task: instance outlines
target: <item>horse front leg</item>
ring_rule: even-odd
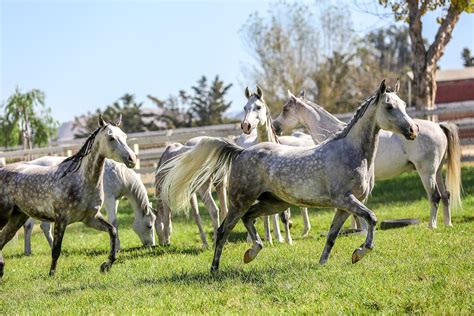
[[[336,239],[344,223],[350,215],[349,213],[340,209],[336,209],[336,211],[329,231],[327,235],[325,246],[319,261],[320,264],[325,264],[327,261]]]
[[[104,201],[104,207],[106,211],[108,220],[115,228],[117,233],[117,246],[116,244],[117,251],[121,249],[120,241],[118,231],[118,222],[117,217],[118,205],[118,201],[113,197],[108,196]]]
[[[104,219],[102,215],[98,212],[95,216],[87,219],[83,222],[88,226],[97,229],[101,231],[106,231],[109,233],[110,241],[110,251],[108,261],[104,262],[100,267],[100,271],[104,273],[110,270],[113,264],[116,259],[117,247],[117,233],[115,227]]]
[[[57,262],[61,253],[62,243],[67,224],[66,222],[61,220],[62,219],[58,219],[55,221],[54,228],[53,246],[52,249],[52,260],[49,275],[52,276],[56,273]]]
[[[11,214],[8,220],[0,231],[0,278],[3,277],[5,264],[3,256],[2,251],[6,243],[7,243],[14,237],[17,232],[25,223],[28,220],[29,216],[21,212],[16,208],[15,208]]]
[[[290,230],[290,226],[291,222],[290,218],[291,216],[291,212],[290,208],[289,208],[281,213],[280,214],[280,218],[284,226],[285,236],[285,240],[288,244],[292,245],[293,244],[291,235]]]
[[[264,233],[265,239],[269,244],[273,244],[271,233],[270,222],[270,216],[263,216],[262,219],[263,219],[264,227]],[[251,241],[251,236],[249,236],[250,238]]]
[[[374,245],[375,228],[377,221],[377,219],[374,213],[357,199],[353,194],[349,194],[342,199],[341,200],[333,201],[334,206],[335,206],[339,209],[344,210],[365,220],[368,226],[367,234],[365,242],[358,248],[353,252],[352,257],[352,263],[355,263],[362,259],[369,251],[373,249]],[[333,221],[337,219],[335,218]],[[327,244],[329,240],[328,238]],[[320,259],[324,259],[323,257]]]

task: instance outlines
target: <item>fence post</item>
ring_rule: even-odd
[[[5,157],[0,157],[0,167],[2,167],[6,166],[6,162]]]
[[[140,169],[140,159],[138,159],[139,149],[139,144],[137,143],[136,142],[133,146],[133,150],[137,157],[135,168],[136,170]]]

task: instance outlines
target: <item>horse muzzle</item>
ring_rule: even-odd
[[[136,166],[137,160],[136,155],[134,154],[130,154],[126,160],[125,163],[128,168],[134,168]]]
[[[248,135],[249,134],[251,133],[251,124],[247,121],[243,121],[241,124],[241,128],[244,133]]]
[[[282,125],[278,121],[274,121],[273,123],[273,127],[275,132],[278,136],[281,136],[283,131],[282,129]]]
[[[410,125],[404,134],[405,138],[408,140],[412,140],[416,139],[417,136],[419,132],[419,126],[415,123]]]

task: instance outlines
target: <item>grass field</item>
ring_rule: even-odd
[[[428,230],[429,206],[417,174],[410,174],[377,184],[369,203],[379,219],[415,217],[422,221],[422,225],[392,230],[376,230],[374,251],[357,264],[351,264],[351,253],[363,242],[364,236],[356,235],[339,237],[327,266],[319,266],[318,262],[325,240],[320,234],[328,230],[333,214],[333,210],[311,210],[310,215],[313,227],[309,237],[301,239],[302,221],[297,210],[293,210],[293,229],[294,245],[279,244],[265,247],[255,261],[247,265],[242,262],[243,253],[248,248],[243,225],[239,224],[224,250],[220,273],[214,276],[208,274],[213,250],[201,250],[197,229],[191,219],[175,218],[174,225],[173,246],[164,248],[142,249],[138,238],[131,229],[132,214],[127,202],[122,202],[119,212],[121,242],[124,249],[119,253],[117,262],[108,274],[101,274],[98,267],[106,259],[108,247],[108,235],[77,224],[70,226],[66,233],[56,276],[52,278],[47,276],[50,262],[50,252],[45,239],[37,226],[33,237],[33,256],[23,257],[23,237],[11,242],[4,249],[6,268],[4,279],[0,283],[0,314],[79,313],[219,313],[270,314],[287,312],[296,313],[383,313],[474,314],[474,168],[463,168],[464,209],[453,213],[453,228],[444,228],[440,209],[437,230]],[[210,238],[211,228],[209,220],[205,217],[206,227]]]

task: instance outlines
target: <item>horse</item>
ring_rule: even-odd
[[[273,123],[269,109],[264,100],[263,96],[263,92],[259,86],[256,86],[256,93],[251,93],[248,87],[245,90],[245,96],[248,100],[244,108],[244,116],[241,122],[241,127],[244,134],[249,136],[255,130],[257,131],[255,141],[253,142],[246,142],[242,144],[236,143],[244,148],[263,142],[272,142],[290,146],[314,146],[314,143],[311,139],[303,138],[301,134],[300,137],[286,136],[278,137],[275,133],[273,127]],[[289,222],[290,208],[282,214],[282,219],[285,229],[285,241],[292,245],[292,240],[289,228]],[[303,217],[304,225],[303,236],[307,235],[310,229],[309,217],[307,208],[301,208],[301,213]],[[275,238],[280,241],[281,237],[278,221],[278,214],[272,216]],[[270,221],[268,216],[264,216],[265,239],[271,243],[271,237],[269,223]]]
[[[408,171],[417,170],[431,206],[430,217],[428,227],[434,230],[437,226],[437,213],[440,200],[442,201],[444,225],[452,227],[450,203],[454,210],[461,207],[461,150],[458,133],[458,127],[454,124],[445,122],[437,123],[426,120],[414,119],[420,129],[419,136],[415,141],[409,141],[391,132],[382,130],[380,133],[378,150],[375,157],[375,180],[381,180],[394,177]],[[289,97],[282,111],[274,121],[274,126],[278,133],[291,130],[301,125],[307,128],[316,143],[326,140],[332,134],[344,129],[346,125],[320,106],[305,99],[303,91],[298,98],[289,92]],[[442,174],[442,169],[445,162],[447,162],[447,178],[445,183]],[[399,88],[399,82],[395,86],[395,93]]]
[[[104,167],[104,178],[103,182],[104,198],[104,207],[106,211],[108,219],[117,231],[117,250],[120,250],[120,240],[118,230],[117,212],[119,200],[124,196],[129,200],[135,215],[132,227],[135,232],[145,247],[155,246],[155,239],[154,228],[156,216],[154,214],[157,212],[152,207],[149,201],[147,191],[141,180],[139,175],[131,169],[127,168],[124,164],[118,163],[112,160],[106,159]],[[31,217],[24,226],[25,244],[25,255],[31,255],[31,236],[35,220]],[[60,164],[67,157],[60,157],[46,156],[30,161],[30,163],[45,166],[52,166]],[[51,247],[52,245],[52,236],[50,223],[42,221],[40,226]]]
[[[266,142],[244,149],[223,139],[215,138],[204,139],[191,150],[164,164],[160,169],[164,173],[162,198],[175,209],[186,207],[190,194],[212,175],[216,182],[227,176],[229,181],[229,211],[218,231],[214,255],[211,267],[211,274],[218,271],[223,247],[230,233],[241,218],[254,243],[244,254],[244,264],[254,260],[262,248],[263,244],[255,228],[254,222],[257,217],[278,213],[292,205],[304,207],[332,207],[337,208],[319,263],[325,264],[339,232],[343,224],[350,214],[360,216],[369,224],[365,242],[352,253],[352,262],[356,263],[374,248],[374,235],[377,219],[374,213],[362,203],[370,193],[374,184],[374,159],[378,144],[378,136],[380,129],[386,129],[402,135],[411,140],[416,138],[418,131],[416,123],[407,115],[404,102],[393,92],[388,91],[384,79],[375,94],[365,100],[356,112],[347,127],[316,147],[292,147]]]
[[[158,219],[156,222],[156,229],[158,236],[160,245],[166,246],[170,244],[170,239],[172,231],[171,210],[169,206],[161,200],[160,196],[161,188],[160,182],[161,176],[157,171],[155,174],[155,195]],[[198,193],[201,199],[206,206],[209,213],[214,230],[214,237],[217,232],[220,222],[220,218],[225,217],[226,213],[226,194],[224,186],[218,186],[217,191],[221,208],[219,209],[212,196],[212,186],[210,180],[206,184],[199,188]],[[187,141],[184,145],[176,142],[167,145],[157,165],[157,170],[167,161],[175,158],[183,153],[188,151],[201,140],[200,136]],[[192,194],[190,201],[191,207],[191,214],[197,224],[203,248],[208,248],[208,244],[205,232],[202,225],[196,194]]]
[[[108,260],[101,264],[100,272],[108,272],[116,259],[117,245],[117,233],[115,227],[106,220],[100,212],[104,197],[103,186],[103,172],[106,157],[125,164],[129,168],[133,168],[137,160],[135,154],[126,143],[127,136],[118,126],[121,122],[121,116],[114,122],[107,122],[100,116],[98,121],[99,125],[97,129],[91,133],[79,151],[56,166],[40,166],[29,163],[17,163],[8,165],[0,169],[0,278],[4,273],[5,262],[2,251],[5,244],[9,242],[30,217],[41,221],[54,222],[54,233],[51,264],[49,272],[50,277],[55,274],[58,260],[61,253],[62,242],[66,227],[70,224],[77,222],[82,222],[88,226],[109,233],[110,241],[110,249]]]

